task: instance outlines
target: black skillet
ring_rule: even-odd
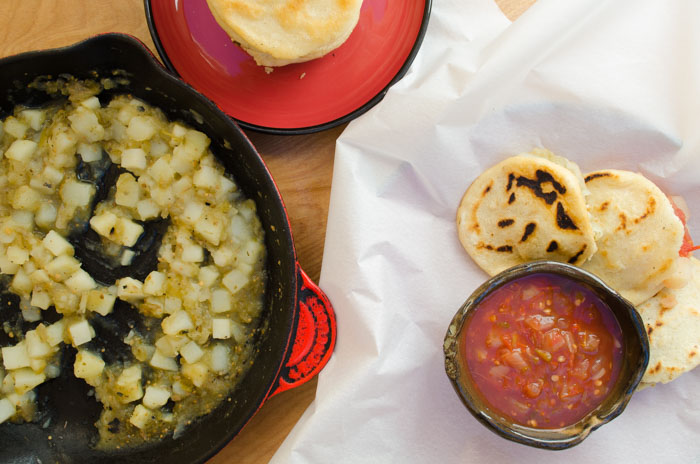
[[[0,423],[0,463],[79,463],[148,463],[152,462],[189,463],[203,462],[214,454],[236,435],[270,396],[304,383],[320,371],[332,353],[336,334],[334,313],[326,296],[310,280],[299,266],[283,200],[262,159],[237,125],[211,102],[165,70],[142,43],[132,37],[120,34],[104,34],[66,48],[26,53],[0,60],[0,118],[11,114],[15,105],[40,106],[55,97],[26,86],[42,76],[56,79],[65,73],[80,78],[124,76],[127,81],[99,96],[103,104],[116,94],[128,93],[164,110],[169,119],[182,121],[206,133],[210,138],[213,152],[249,198],[254,199],[265,232],[268,278],[264,316],[270,327],[255,342],[258,351],[253,367],[226,401],[214,411],[195,422],[176,438],[170,437],[142,447],[105,452],[93,448],[98,436],[94,425],[102,407],[89,394],[89,386],[72,376],[72,349],[64,349],[62,376],[37,387],[38,400],[42,413],[38,421],[27,424]],[[97,327],[99,343],[114,347],[125,330],[139,322],[129,317],[130,311],[118,309]],[[0,322],[17,323],[27,329],[35,325],[18,321],[16,300],[5,295],[0,308]],[[144,244],[144,257],[132,268],[119,269],[120,273],[143,272],[148,263],[148,244]],[[93,265],[90,271],[99,280],[108,280],[113,277]],[[163,224],[152,224],[152,237],[156,242]],[[4,332],[0,331],[0,347],[11,344]],[[112,356],[121,356],[116,347]]]

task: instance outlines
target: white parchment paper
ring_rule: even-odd
[[[684,195],[691,209],[690,230],[700,242],[700,2],[693,0],[541,0],[511,25],[491,0],[435,0],[428,35],[411,70],[374,109],[350,124],[338,140],[321,283],[334,305],[339,325],[335,355],[319,377],[317,397],[273,459],[274,463],[586,463],[597,462],[700,463],[700,368],[670,383],[638,392],[622,415],[570,450],[555,452],[542,451],[506,441],[479,424],[464,408],[444,373],[442,345],[447,326],[459,306],[487,276],[469,258],[456,239],[455,212],[463,192],[479,173],[502,158],[542,146],[577,162],[584,173],[605,167],[638,170],[659,184],[667,193]]]

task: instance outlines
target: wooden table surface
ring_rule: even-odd
[[[300,265],[316,283],[320,275],[332,175],[335,143],[345,126],[308,135],[294,136],[278,136],[246,132],[265,160],[284,198],[294,234]],[[31,50],[51,48],[68,45],[102,32],[123,32],[138,37],[157,54],[147,26],[142,0],[0,0],[0,58]],[[314,397],[316,389],[315,379],[306,384],[270,399],[237,437],[211,460],[209,464],[238,463],[266,463],[271,458]],[[507,17],[513,20],[535,2],[535,0],[495,0]]]

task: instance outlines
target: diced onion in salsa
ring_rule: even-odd
[[[470,374],[479,392],[492,409],[520,425],[544,429],[560,428],[577,422],[600,405],[617,380],[621,367],[623,346],[621,329],[611,310],[588,288],[571,280],[552,274],[537,274],[512,281],[494,291],[481,302],[463,328],[463,351]]]

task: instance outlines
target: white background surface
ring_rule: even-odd
[[[338,140],[321,283],[337,311],[338,337],[335,353],[319,379],[316,399],[275,456],[273,463],[584,463],[599,462],[700,463],[700,368],[671,383],[638,392],[622,415],[570,450],[551,453],[505,441],[478,423],[462,405],[444,372],[442,344],[448,324],[459,306],[487,276],[471,260],[457,241],[455,211],[464,191],[481,171],[503,158],[541,146],[577,162],[583,173],[604,167],[641,171],[668,193],[684,195],[691,209],[690,230],[700,242],[700,4],[695,0],[540,0],[512,25],[491,0],[435,0],[426,41],[410,71],[374,109],[350,124]]]

